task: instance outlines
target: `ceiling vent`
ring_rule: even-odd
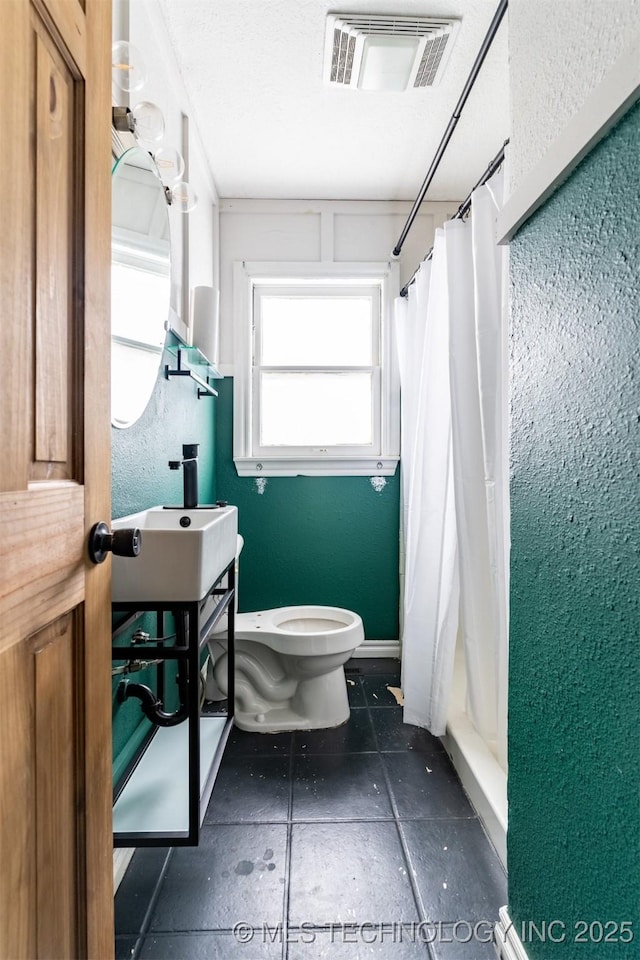
[[[332,86],[376,90],[399,90],[430,87],[439,82],[461,21],[453,19],[423,18],[353,14],[330,14],[327,18],[325,41],[324,80]]]

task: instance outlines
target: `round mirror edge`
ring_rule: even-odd
[[[112,181],[114,176],[126,160],[134,152],[144,155],[148,163],[148,168],[158,180],[159,185],[166,197],[166,189],[157,166],[151,153],[136,144],[127,146],[122,140],[118,132],[112,127],[111,171]],[[159,362],[155,377],[151,383],[147,399],[143,405],[139,405],[130,417],[116,416],[113,411],[113,399],[111,399],[111,425],[113,429],[122,430],[132,427],[142,416],[150,403],[158,377],[158,373],[162,368],[162,357],[168,342],[168,336],[170,329],[171,306],[170,297],[167,306],[166,316],[163,322],[164,337],[162,347],[159,352]],[[169,264],[171,261],[171,246],[170,223],[167,204],[167,231],[169,235]],[[112,216],[112,238],[114,224]]]

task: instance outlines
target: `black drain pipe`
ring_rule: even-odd
[[[392,252],[395,257],[399,256],[406,237],[413,223],[454,131],[466,102],[508,6],[508,0],[501,0],[477,56],[458,102],[452,114],[445,132],[417,197],[410,212],[399,238]]]
[[[179,692],[179,708],[173,712],[165,712],[163,701],[155,695],[148,685],[126,680],[121,681],[116,692],[117,700],[121,703],[128,699],[133,697],[140,700],[141,709],[145,716],[156,725],[164,727],[174,726],[187,719],[189,713],[188,702],[188,679],[187,675],[188,667],[186,663],[181,661],[178,665],[177,683]]]
[[[156,695],[150,687],[145,684],[125,680],[121,681],[117,688],[116,695],[118,702],[122,703],[130,698],[136,698],[140,700],[141,709],[145,716],[157,726],[166,727],[177,725],[187,719],[189,715],[189,665],[186,659],[178,659],[176,683],[178,687],[179,703],[177,710],[170,712],[165,711],[163,698]],[[186,616],[183,612],[176,620],[176,639],[178,648],[186,648],[188,644],[188,631],[186,623]]]

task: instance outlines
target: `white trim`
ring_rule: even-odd
[[[245,277],[256,283],[267,282],[280,279],[302,281],[329,278],[338,280],[354,278],[361,279],[369,277],[376,279],[386,275],[393,278],[393,268],[397,268],[396,264],[385,261],[366,262],[352,261],[327,262],[317,261],[242,261],[239,265],[243,268]]]
[[[330,263],[334,262],[334,220],[335,212],[325,208],[320,211],[320,253],[322,261]]]
[[[400,659],[401,649],[400,641],[387,641],[365,640],[354,652],[352,656],[355,658],[389,658]]]
[[[497,233],[501,244],[507,243],[535,211],[547,200],[560,184],[627,111],[640,95],[640,51],[636,40],[621,57],[550,146],[541,160],[525,178],[505,204],[498,217]]]
[[[173,333],[183,344],[188,345],[189,343],[189,328],[183,320],[172,307],[169,307],[169,315],[167,323],[167,329]],[[168,345],[165,342],[165,347]]]
[[[375,457],[357,458],[353,457],[337,458],[329,458],[325,457],[316,459],[310,456],[301,458],[245,457],[234,456],[234,462],[239,477],[308,476],[394,476],[400,458],[384,457]]]
[[[113,888],[115,896],[119,886],[123,879],[130,862],[135,852],[135,848],[116,848],[113,852]]]
[[[252,296],[250,275],[244,262],[233,262],[233,322],[234,342],[233,419],[233,457],[237,469],[239,460],[248,452],[251,411],[250,395],[251,383],[250,363],[246,361],[251,357],[251,312]]]
[[[227,198],[220,200],[219,208],[221,213],[265,214],[326,213],[353,215],[406,215],[412,207],[412,201],[388,201],[372,200],[346,201],[303,199],[284,199],[280,200],[262,199]],[[424,216],[443,215],[445,220],[449,214],[444,215],[442,207],[446,207],[452,214],[458,207],[460,199],[453,198],[434,201],[426,201],[421,205],[418,217]]]
[[[494,946],[498,960],[529,960],[527,953],[514,927],[506,906],[502,906],[499,911],[499,920],[494,929]]]

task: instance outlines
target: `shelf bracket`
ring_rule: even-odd
[[[165,366],[165,375],[168,380],[173,376],[187,376],[194,380],[198,385],[197,397],[211,396],[218,397],[218,392],[211,386],[209,375],[205,379],[198,374],[187,364],[183,364],[182,356],[183,352],[179,347],[176,352],[177,360],[177,364],[176,368],[170,368],[168,363]]]

